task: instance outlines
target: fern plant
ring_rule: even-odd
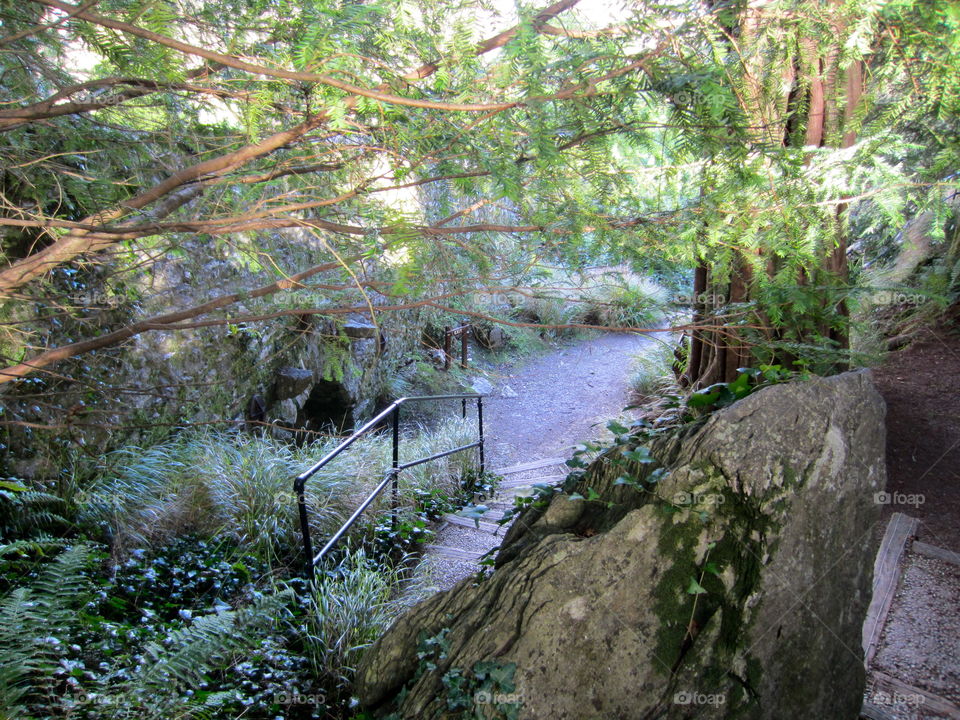
[[[109,716],[118,719],[187,718],[211,716],[217,708],[235,700],[231,692],[196,692],[208,683],[209,676],[232,665],[260,643],[265,634],[288,614],[293,591],[285,590],[277,593],[260,595],[251,605],[237,610],[227,610],[199,617],[188,626],[172,631],[164,640],[149,642],[145,648],[141,662],[129,675],[130,679],[120,685],[116,690],[110,689]]]
[[[93,587],[82,571],[91,561],[91,548],[78,544],[59,554],[30,584],[11,590],[0,602],[0,718],[26,717],[28,704],[49,705],[56,696],[54,671],[61,655],[60,649],[67,644],[76,628],[76,609],[83,604]]]
[[[69,525],[69,521],[64,517],[65,502],[58,496],[28,487],[16,478],[10,478],[0,482],[0,541],[15,540],[44,535]]]

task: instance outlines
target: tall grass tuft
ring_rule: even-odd
[[[512,310],[514,316],[530,321],[549,325],[582,324],[613,328],[650,327],[663,316],[667,301],[667,292],[651,279],[638,275],[623,266],[595,268],[577,272],[555,268],[541,268],[544,275]]]
[[[581,322],[612,328],[651,327],[662,317],[667,299],[667,294],[662,288],[652,281],[629,272],[624,272],[613,275],[605,275],[585,288],[581,309],[577,319]]]
[[[362,653],[383,633],[402,608],[396,597],[396,590],[401,582],[399,569],[378,566],[360,549],[348,553],[335,571],[319,579],[314,588],[306,621],[300,630],[316,677],[320,678],[323,686],[345,692],[348,688]]]
[[[152,448],[127,447],[110,457],[108,468],[83,496],[82,519],[107,525],[117,547],[158,543],[186,533],[228,538],[270,560],[278,549],[295,542],[298,529],[295,497],[292,492],[292,478],[303,468],[303,461],[286,445],[270,439],[239,434],[190,431]],[[346,479],[320,476],[308,489],[307,499],[312,508],[311,517],[318,532],[326,532],[339,523],[345,511],[348,492]]]
[[[153,448],[127,447],[108,457],[107,467],[89,489],[78,494],[82,521],[101,525],[113,536],[114,546],[121,552],[128,547],[156,544],[187,533],[233,540],[238,546],[273,562],[299,543],[299,518],[292,488],[293,478],[333,448],[338,440],[330,437],[299,448],[265,437],[209,431],[186,431]],[[392,448],[389,435],[365,436],[308,481],[305,494],[314,536],[330,535],[390,469]],[[400,484],[401,503],[412,506],[423,489],[436,489],[445,494],[455,494],[459,479],[472,471],[476,463],[476,451],[467,451],[403,471]],[[401,444],[401,461],[433,454],[476,440],[475,420],[456,419],[441,423],[430,431],[408,432]],[[391,499],[388,491],[371,510],[370,519],[389,508]]]
[[[662,394],[671,388],[675,382],[672,368],[675,361],[674,348],[669,342],[656,342],[647,346],[642,354],[635,356],[634,360],[635,364],[630,379],[630,387],[633,393],[641,397],[650,397]]]

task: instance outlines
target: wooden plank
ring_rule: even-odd
[[[436,555],[461,560],[467,560],[474,561],[478,560],[487,553],[479,551],[474,551],[451,547],[431,544],[426,546],[426,550]]]
[[[876,652],[886,617],[894,596],[900,574],[899,564],[909,538],[916,534],[919,524],[918,520],[901,513],[894,513],[890,519],[875,561],[872,598],[863,627],[862,641],[865,658],[865,666],[869,666]]]
[[[520,464],[492,471],[496,475],[505,475],[510,474],[547,467],[552,465],[563,464],[567,461],[565,457],[552,457]]]
[[[528,485],[514,486],[516,487],[505,488],[498,494],[497,499],[501,501],[507,502],[512,506],[514,503],[514,499],[519,496],[530,496],[534,494],[534,489]]]
[[[960,565],[960,554],[953,551],[924,543],[920,541],[914,541],[911,545],[911,551],[915,552],[924,556],[954,564]]]
[[[917,702],[911,703],[915,707],[921,707],[927,710],[941,714],[952,720],[960,720],[960,707],[948,700],[938,695],[903,682],[880,671],[872,670],[870,676],[874,683],[874,693],[878,690],[888,694],[894,698],[898,697],[902,699],[906,696],[915,696]]]
[[[502,527],[495,523],[482,520],[479,520],[479,527],[474,519],[452,514],[443,515],[444,520],[452,524],[482,531],[491,534],[496,534]],[[484,517],[488,516],[485,512]]]
[[[549,484],[553,485],[562,482],[566,476],[562,475],[552,475],[528,479],[515,479],[502,481],[499,485],[500,488],[531,487],[535,484]]]
[[[869,701],[865,701],[860,712],[860,717],[869,720],[897,720],[896,716],[889,711],[876,705]]]

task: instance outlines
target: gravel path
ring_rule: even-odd
[[[657,340],[648,336],[608,333],[595,338],[575,342],[532,360],[498,368],[485,377],[494,386],[484,404],[486,467],[495,472],[507,467],[540,459],[555,458],[559,462],[532,470],[511,474],[497,497],[485,501],[494,516],[513,505],[513,495],[528,492],[528,484],[545,480],[556,481],[566,475],[563,462],[576,444],[610,434],[605,427],[608,420],[621,416],[629,401],[629,380],[635,357],[653,348]],[[445,522],[440,528],[418,571],[419,584],[427,593],[452,587],[459,580],[478,571],[477,557],[500,545],[505,527],[495,533]],[[669,332],[655,334],[667,341]]]
[[[608,333],[595,338],[577,342],[525,364],[502,368],[490,379],[494,386],[492,397],[484,403],[488,464],[492,469],[542,457],[566,455],[571,447],[602,432],[608,420],[619,415],[628,402],[628,382],[635,357],[658,341],[648,336]],[[662,339],[666,339],[670,333],[656,333]]]

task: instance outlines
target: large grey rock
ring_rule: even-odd
[[[314,375],[311,370],[301,368],[285,367],[279,370],[276,375],[274,394],[275,401],[281,401],[294,398],[304,392],[313,383]]]
[[[482,582],[469,579],[413,608],[366,654],[358,672],[356,691],[363,705],[380,713],[398,711],[403,718],[431,718],[455,708],[484,718],[519,708],[519,718],[812,718],[854,720],[861,704],[864,681],[860,636],[871,589],[874,526],[881,510],[872,495],[884,486],[884,405],[866,372],[764,388],[680,435],[653,442],[652,453],[670,473],[648,491],[615,482],[621,476],[644,477],[656,466],[625,461],[622,446],[605,453],[571,489],[589,497],[588,487],[601,496],[593,502],[555,495],[549,507],[525,511],[508,532],[493,574]],[[443,652],[423,656],[430,637],[442,637]]]
[[[345,323],[342,327],[344,334],[351,338],[360,339],[366,339],[377,338],[379,332],[377,327],[372,324],[354,321]]]

